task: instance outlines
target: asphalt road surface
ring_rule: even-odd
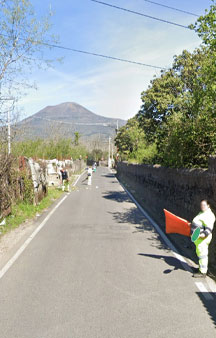
[[[76,188],[53,214],[46,224],[0,281],[0,338],[7,338],[185,338],[216,338],[216,300],[214,293],[211,300],[206,300],[205,294],[198,290],[190,273],[184,270],[179,262],[162,241],[149,223],[128,197],[113,175],[105,168],[98,168],[98,172],[94,174],[92,187],[88,187],[83,175]]]

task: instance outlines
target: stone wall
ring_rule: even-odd
[[[163,210],[164,208],[190,221],[198,213],[200,201],[205,198],[209,200],[213,211],[216,213],[216,158],[211,158],[209,162],[209,168],[205,170],[203,169],[177,169],[167,168],[159,166],[131,164],[124,162],[119,162],[117,165],[117,174],[120,179],[128,183],[130,187],[130,190],[134,190],[139,197],[139,201],[143,206],[162,227],[165,227],[165,222]],[[210,247],[210,264],[212,269],[216,270],[216,224],[215,226],[213,236],[213,240]]]
[[[0,173],[0,183],[1,187],[0,192],[0,221],[11,213],[11,208],[12,204],[18,201],[27,201],[30,203],[38,204],[46,195],[47,191],[47,184],[45,166],[44,168],[43,163],[39,163],[31,159],[25,157],[21,157],[17,159],[10,155],[2,154],[0,157],[0,162],[1,166]]]

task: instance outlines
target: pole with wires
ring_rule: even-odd
[[[10,156],[11,152],[11,122],[10,113],[10,109],[8,109],[7,116],[8,133],[8,153]]]
[[[8,153],[10,156],[11,152],[11,120],[10,107],[8,107],[7,114],[7,120],[6,124],[7,128],[7,133],[8,149]],[[13,107],[12,109],[14,109],[14,102],[15,100],[13,97],[5,98],[3,96],[2,101],[13,101],[12,107]]]
[[[111,168],[111,137],[109,137],[109,144],[108,148],[109,146],[108,153],[108,168]]]
[[[114,156],[114,146],[112,141],[112,153],[111,160],[113,164]]]

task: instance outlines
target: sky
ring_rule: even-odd
[[[51,7],[53,12],[51,32],[59,37],[59,44],[69,47],[131,60],[161,67],[168,67],[172,64],[173,56],[179,54],[185,49],[191,51],[200,45],[200,40],[195,32],[189,30],[128,13],[86,0],[32,0],[38,17],[45,15]],[[109,117],[127,119],[133,117],[141,107],[141,92],[147,88],[154,76],[160,76],[160,70],[81,54],[63,50],[53,49],[51,51],[44,49],[45,57],[55,59],[63,57],[62,63],[55,61],[52,68],[44,70],[33,69],[30,78],[37,83],[37,90],[29,90],[21,100],[19,104],[23,116],[27,117],[37,112],[46,106],[59,104],[63,102],[75,102],[82,105],[97,114]],[[143,0],[104,0],[105,2],[185,25],[195,22],[196,17],[151,4]],[[205,9],[210,7],[211,0],[154,0],[160,3],[202,15]]]

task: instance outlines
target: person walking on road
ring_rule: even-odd
[[[62,189],[64,192],[65,188],[68,193],[69,191],[69,180],[68,173],[65,169],[61,169],[60,172],[61,172],[62,180]]]
[[[87,172],[88,178],[88,185],[91,185],[92,183],[92,177],[93,171],[91,167],[88,168],[88,174]]]
[[[215,221],[215,216],[210,207],[210,203],[206,200],[202,200],[200,204],[201,211],[200,212],[193,220],[191,225],[191,229],[192,233],[198,226],[200,229],[200,235],[199,237],[194,243],[196,247],[196,253],[198,257],[199,261],[199,271],[193,274],[193,277],[198,278],[202,277],[206,277],[207,272],[208,268],[208,248],[210,243],[212,239],[212,233]]]

